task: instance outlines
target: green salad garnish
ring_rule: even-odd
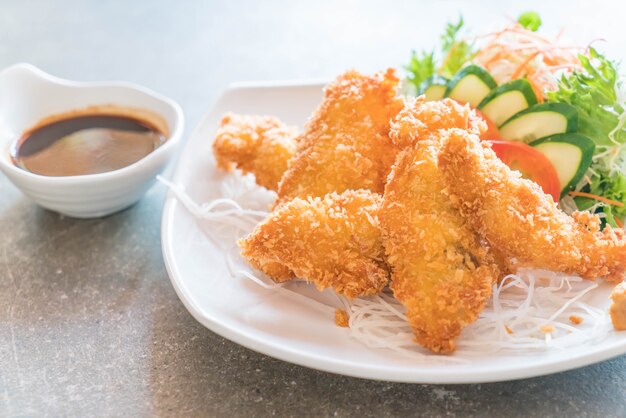
[[[409,65],[405,67],[408,72],[408,80],[418,91],[423,82],[435,75],[439,75],[448,78],[452,77],[457,71],[473,58],[475,52],[472,45],[465,40],[460,39],[460,34],[464,24],[462,15],[456,23],[448,23],[441,37],[441,49],[436,54],[435,50],[418,52],[413,51]]]
[[[473,46],[463,39],[458,39],[461,30],[465,24],[462,15],[456,24],[447,23],[444,33],[441,37],[443,62],[437,73],[447,78],[451,77],[468,62],[472,59],[475,54]]]
[[[537,12],[529,11],[521,14],[518,19],[518,22],[521,26],[534,32],[538,30],[542,23],[541,19]]]
[[[423,94],[426,100],[438,100],[448,97],[476,108],[495,129],[488,134],[506,141],[521,141],[542,151],[547,157],[559,177],[556,182],[561,189],[558,195],[565,211],[586,210],[604,213],[603,222],[618,227],[626,217],[626,105],[622,97],[617,65],[592,47],[579,54],[571,53],[575,48],[560,45],[543,35],[534,33],[541,27],[542,21],[537,12],[527,11],[519,16],[516,23],[477,38],[464,35],[464,21],[461,16],[456,23],[448,23],[440,39],[440,48],[427,51],[413,52],[407,71],[407,80],[417,94]],[[524,102],[518,98],[523,90]]]
[[[617,65],[593,48],[589,48],[588,56],[580,53],[579,57],[582,68],[562,77],[559,81],[557,91],[546,92],[547,100],[571,104],[578,110],[579,124],[579,131],[591,139],[596,143],[596,153],[588,173],[589,184],[585,186],[584,191],[619,202],[626,202],[626,131],[625,127],[626,117],[624,106],[618,97],[619,87]],[[613,216],[626,217],[626,207],[613,205],[601,208],[607,215],[607,223],[617,226]],[[594,202],[583,197],[577,197],[576,201],[579,208],[591,207]]]

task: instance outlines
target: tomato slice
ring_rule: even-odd
[[[474,109],[477,115],[483,119],[486,123],[488,128],[487,131],[480,136],[482,140],[498,140],[502,139],[499,131],[495,124],[481,112],[477,109]]]
[[[538,150],[524,143],[511,141],[488,140],[497,156],[510,168],[521,172],[522,176],[535,182],[540,185],[544,192],[552,196],[555,202],[559,201],[561,188],[557,173],[550,160]]]

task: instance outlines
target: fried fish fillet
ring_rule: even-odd
[[[378,214],[382,229],[388,262],[392,268],[392,287],[395,297],[406,306],[408,319],[418,343],[434,352],[449,353],[455,350],[455,341],[464,327],[476,320],[492,292],[492,285],[498,276],[499,270],[488,250],[457,211],[452,207],[438,168],[437,160],[440,144],[439,140],[421,140],[413,147],[409,147],[400,153],[386,186],[382,205]]]
[[[623,283],[617,285],[611,294],[612,304],[610,308],[610,314],[613,325],[616,330],[621,331],[626,331],[626,282],[621,282]]]
[[[276,191],[280,180],[287,169],[289,162],[295,153],[297,132],[295,128],[287,126],[276,118],[267,116],[239,115],[228,113],[222,119],[213,145],[213,149],[218,168],[228,171],[238,168],[245,173],[251,173],[255,175],[257,184],[271,190]]]
[[[381,201],[381,196],[366,190],[329,194],[324,197],[302,199],[296,198],[279,207],[247,237],[239,241],[243,256],[253,266],[279,282],[296,277],[312,282],[321,290],[329,287],[350,298],[378,293],[387,285],[389,277],[388,269],[385,263],[380,230],[376,214]]]
[[[403,108],[392,123],[390,135],[393,143],[402,148],[413,145],[417,141],[440,136],[440,131],[455,128],[463,129],[480,136],[487,130],[487,123],[471,109],[469,105],[462,105],[455,101],[447,98],[439,101],[425,101],[424,95],[413,99],[407,99]]]
[[[363,75],[355,71],[348,71],[326,86],[324,101],[308,121],[299,140],[297,153],[280,183],[278,190],[278,204],[286,202],[296,197],[320,197],[331,192],[341,193],[346,190],[366,189],[379,193],[383,192],[385,181],[398,149],[389,140],[389,121],[402,109],[402,100],[395,95],[398,79],[392,69],[385,72],[369,76]]]
[[[447,130],[457,128],[479,136],[488,133],[488,126],[484,119],[480,116],[467,104],[463,105],[456,101],[447,98],[436,101],[426,101],[423,95],[414,99],[406,99],[404,108],[397,116],[391,125],[390,138],[399,148],[406,148],[421,140],[431,139],[440,141]],[[509,273],[502,256],[497,249],[492,247],[490,251],[501,269],[501,277]]]
[[[623,229],[614,229],[608,226],[601,232],[599,217],[586,213],[578,213],[570,216],[561,211],[551,197],[545,194],[537,184],[521,177],[520,172],[510,170],[493,152],[488,143],[482,142],[476,136],[460,130],[454,130],[449,136],[439,157],[439,163],[454,204],[477,232],[502,254],[510,269],[525,266],[579,275],[591,279],[601,277],[618,281],[623,279],[626,266],[626,238]]]

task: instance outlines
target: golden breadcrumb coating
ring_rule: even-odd
[[[454,128],[466,130],[477,135],[481,135],[487,131],[487,123],[467,104],[463,105],[456,101],[448,98],[436,101],[426,101],[423,95],[416,98],[406,100],[404,109],[399,113],[391,125],[390,137],[395,144],[402,148],[412,146],[418,141],[430,139],[441,142],[446,130]],[[502,257],[495,248],[491,248],[491,253],[502,270],[506,263],[500,262]],[[509,272],[503,269],[501,276],[502,278]]]
[[[335,312],[335,324],[339,327],[345,327],[343,328],[349,327],[349,316],[347,312],[345,310],[341,309],[336,309]]]
[[[433,140],[423,140],[399,154],[386,187],[381,208],[378,214],[381,224],[388,261],[392,269],[392,287],[395,297],[406,306],[408,320],[413,329],[418,343],[434,352],[449,353],[455,350],[455,341],[464,327],[476,320],[492,292],[492,285],[498,276],[498,269],[491,255],[450,202],[437,164],[440,142]]]
[[[385,181],[398,149],[389,140],[389,121],[402,109],[402,100],[395,95],[398,79],[393,70],[389,70],[369,77],[354,71],[348,71],[326,86],[325,91],[325,99],[307,123],[299,140],[297,153],[279,186],[277,204],[287,202],[295,197],[322,196],[331,192],[341,193],[346,190],[366,189],[379,193],[383,192]]]
[[[329,287],[350,298],[378,293],[387,285],[389,277],[388,269],[385,263],[380,231],[376,213],[381,201],[381,196],[365,190],[345,191],[341,194],[331,193],[322,198],[296,198],[279,207],[247,237],[239,241],[243,256],[256,268],[278,281],[296,277],[312,282],[321,290]]]
[[[570,216],[561,211],[551,197],[543,192],[541,188],[533,181],[521,178],[520,172],[510,170],[495,154],[488,143],[482,142],[476,136],[460,130],[451,130],[438,159],[453,203],[479,234],[498,250],[511,270],[524,266],[578,275],[591,279],[601,277],[619,281],[623,279],[626,266],[626,240],[623,229],[614,229],[608,226],[601,232],[599,218],[588,213],[580,213]]]
[[[288,127],[276,118],[267,116],[239,115],[228,113],[222,119],[213,145],[213,149],[218,168],[228,171],[238,168],[245,173],[251,173],[255,175],[257,184],[271,190],[276,191],[280,180],[287,169],[290,160],[294,155],[296,147],[295,139],[297,134],[295,128]]]
[[[612,322],[615,329],[619,331],[626,331],[626,282],[622,282],[615,287],[611,295],[612,303],[610,309],[610,313]]]
[[[407,99],[404,108],[397,116],[391,126],[390,136],[394,144],[402,148],[409,146],[420,140],[429,139],[434,136],[438,136],[440,130],[455,128],[463,129],[479,135],[487,130],[487,123],[480,117],[467,105],[462,105],[455,101],[447,98],[439,101],[425,101],[424,95],[414,99]]]

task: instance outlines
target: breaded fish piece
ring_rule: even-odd
[[[296,197],[320,197],[331,192],[341,193],[346,190],[366,189],[379,193],[383,192],[385,182],[398,150],[389,140],[389,130],[390,120],[402,109],[402,100],[395,95],[398,79],[393,70],[389,70],[370,76],[363,75],[355,71],[348,71],[326,86],[324,100],[307,123],[299,140],[298,149],[295,157],[280,183],[278,191],[278,204],[286,202]]]
[[[476,320],[492,293],[492,285],[500,273],[491,255],[450,202],[436,161],[441,143],[437,140],[420,140],[414,147],[410,147],[400,153],[386,186],[382,205],[378,214],[383,232],[383,239],[388,262],[392,268],[392,289],[396,298],[407,307],[407,316],[418,343],[434,352],[449,353],[455,350],[455,340],[460,334],[463,328]]]
[[[416,98],[406,100],[404,109],[399,113],[391,125],[390,137],[393,143],[402,148],[413,145],[416,141],[440,136],[439,131],[454,128],[464,129],[479,136],[487,130],[487,123],[471,109],[469,105],[462,105],[455,101],[447,98],[439,101],[425,101],[424,95]]]
[[[391,125],[390,137],[395,144],[402,148],[406,148],[421,140],[432,139],[438,141],[445,135],[445,131],[455,128],[461,129],[480,136],[487,132],[488,127],[486,122],[467,104],[463,105],[451,99],[446,99],[435,101],[425,101],[424,96],[406,100],[404,109],[399,113]],[[491,247],[490,251],[501,269],[502,277],[510,272],[505,268],[506,264],[496,248]]]
[[[222,119],[213,144],[213,150],[217,163],[218,168],[228,171],[238,168],[245,173],[251,173],[255,175],[257,184],[271,190],[276,191],[280,180],[287,169],[289,162],[295,153],[297,132],[295,128],[287,126],[275,117],[265,116],[241,115],[227,113]]]
[[[599,217],[586,213],[580,213],[570,216],[561,211],[551,197],[543,192],[541,188],[533,181],[521,178],[521,174],[508,168],[496,155],[487,143],[480,141],[476,136],[460,130],[453,130],[449,136],[440,155],[439,162],[454,204],[477,232],[502,254],[511,270],[524,266],[574,274],[590,279],[602,277],[619,281],[623,279],[626,266],[626,240],[623,229],[614,229],[608,226],[601,232]]]
[[[376,214],[381,201],[381,196],[365,190],[346,191],[341,194],[331,193],[321,198],[294,199],[279,207],[247,237],[238,242],[243,255],[252,266],[262,271],[277,281],[284,281],[296,277],[312,282],[321,290],[331,287],[337,292],[351,298],[379,293],[388,283],[389,274],[384,258],[380,229]]]
[[[611,319],[614,327],[617,331],[626,331],[626,282],[622,282],[616,286],[611,295],[612,303],[610,310]]]

